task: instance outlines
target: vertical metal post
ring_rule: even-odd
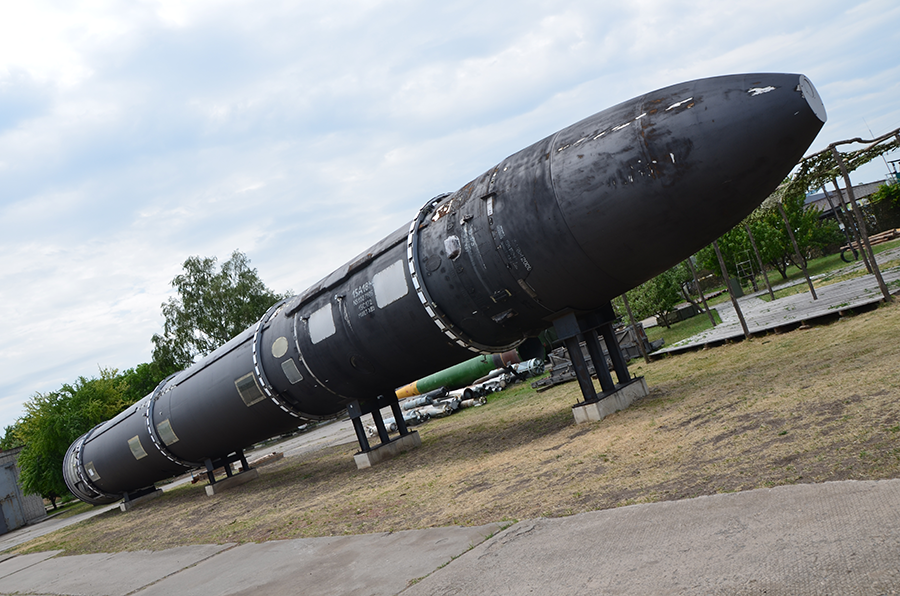
[[[831,148],[835,159],[840,167],[850,201],[857,219],[864,245],[864,250],[868,255],[871,261],[872,271],[875,275],[880,289],[886,302],[891,303],[892,297],[886,285],[882,276],[871,247],[862,214],[861,210],[856,202],[849,175],[846,165],[836,147],[832,146]]]
[[[842,213],[843,210],[838,208],[832,200],[823,182],[821,188],[830,207],[836,218],[839,222],[848,245],[856,256],[858,257],[858,253],[856,249],[853,245],[853,240],[851,239],[847,224],[844,220]]]
[[[722,275],[724,281],[733,306],[739,319],[746,339],[750,339],[750,336],[748,327],[736,298],[731,290],[730,281],[722,255],[716,239],[716,241],[713,241],[713,246],[719,262]]]
[[[395,419],[400,436],[406,436],[409,432],[405,419],[404,419],[402,410],[399,405],[399,401],[395,396],[390,401],[390,407]]]
[[[750,227],[746,222],[744,225],[752,246],[765,281],[768,292],[772,301],[776,300],[775,299],[774,293],[768,277],[759,251]]]
[[[647,351],[644,342],[646,336],[642,337],[643,331],[639,333],[638,328],[631,310],[626,293],[621,295],[629,320],[631,326],[634,331],[640,351],[647,365],[653,361]],[[705,299],[704,301],[704,307],[705,305]]]
[[[615,331],[611,322],[605,322],[599,329],[600,333],[602,334],[619,383],[626,383],[631,379],[623,356],[616,337]]]
[[[801,254],[788,218],[781,202],[778,202],[777,205],[784,222],[794,249],[798,264],[802,271],[809,287],[813,300],[817,300],[817,295],[813,284],[808,274],[804,259]]]
[[[387,430],[385,426],[384,421],[379,408],[377,406],[373,408],[371,413],[381,442],[382,444],[386,444],[390,442],[390,438]]]
[[[584,333],[585,343],[601,388],[603,392],[610,392],[615,391],[615,384],[609,371],[601,345],[599,342],[596,330],[592,329]]]
[[[360,404],[356,399],[348,404],[347,409],[352,424],[360,447],[360,452],[365,453],[371,451],[371,448],[361,420],[362,412],[362,408]]]
[[[352,418],[351,421],[353,425],[361,451],[363,453],[371,451],[371,448],[360,418]]]
[[[713,327],[717,326],[715,320],[708,305],[703,292],[700,286],[697,274],[690,257],[686,261],[692,274],[693,278],[702,302],[704,310],[705,310]]]
[[[204,459],[204,464],[206,468],[207,472],[207,477],[210,484],[215,484],[216,480],[215,477],[213,464],[211,458]]]
[[[872,275],[873,271],[868,255],[863,248],[862,239],[857,225],[856,224],[857,218],[854,216],[847,216],[852,219],[850,227],[856,241],[856,248],[853,250],[857,250],[862,254],[864,263],[868,273]],[[846,213],[850,213],[852,210],[845,204],[843,196],[838,184],[837,179],[833,179],[832,182],[837,194],[842,207]],[[851,242],[851,247],[853,246]]]
[[[573,336],[563,340],[567,350],[578,380],[584,400],[588,403],[597,401],[597,395],[593,383],[582,354],[577,336]]]

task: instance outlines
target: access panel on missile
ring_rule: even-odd
[[[678,263],[740,222],[786,177],[825,123],[825,109],[810,80],[799,74],[744,74],[696,80],[653,91],[586,118],[514,154],[458,190],[430,200],[399,229],[303,293],[275,306],[255,325],[185,371],[163,382],[153,393],[77,440],[68,450],[63,468],[67,485],[77,497],[90,503],[105,503],[292,429],[303,421],[332,418],[353,403],[393,394],[395,388],[479,354],[504,352],[533,337],[564,315],[593,312],[620,294]]]

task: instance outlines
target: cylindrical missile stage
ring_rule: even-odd
[[[826,121],[824,108],[810,80],[799,74],[748,74],[696,80],[654,91],[600,112],[517,152],[457,191],[428,201],[411,221],[303,293],[275,306],[256,324],[113,419],[95,428],[72,444],[63,463],[66,482],[75,495],[90,503],[104,503],[296,427],[302,421],[334,417],[352,401],[393,394],[394,388],[482,353],[504,352],[533,337],[564,314],[589,312],[691,255],[742,220],[786,177]]]

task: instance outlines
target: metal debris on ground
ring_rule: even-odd
[[[497,369],[486,375],[470,386],[450,391],[443,387],[422,395],[411,397],[402,401],[400,405],[407,425],[419,425],[430,419],[448,416],[461,409],[476,407],[486,404],[486,396],[529,378],[543,374],[544,370],[544,363],[542,359],[535,358],[524,362]],[[398,430],[395,418],[387,416],[384,420],[385,428],[390,432]],[[366,432],[369,437],[377,436],[377,428],[373,425],[366,425]]]
[[[565,346],[554,349],[548,355],[550,376],[533,382],[531,386],[540,392],[553,386],[571,381],[576,379],[575,371]],[[626,360],[638,357],[640,353],[637,343],[637,336],[630,325],[616,331],[617,340]],[[646,352],[651,352],[661,347],[665,343],[662,339],[652,342],[648,342],[640,324],[640,337],[644,341]],[[595,377],[596,373],[585,343],[581,342],[580,347],[590,375]],[[608,356],[608,351],[604,341],[600,343],[606,360],[606,365],[609,370],[613,370],[613,365]]]

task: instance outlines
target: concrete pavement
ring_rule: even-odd
[[[427,596],[515,594],[805,594],[875,595],[900,593],[900,480],[835,482],[816,485],[797,485],[597,511],[563,518],[524,520],[503,529],[497,523],[474,528],[453,527],[379,534],[276,541],[258,544],[185,546],[164,551],[54,557],[54,552],[13,557],[0,562],[0,594],[108,596],[202,595],[380,595]]]

